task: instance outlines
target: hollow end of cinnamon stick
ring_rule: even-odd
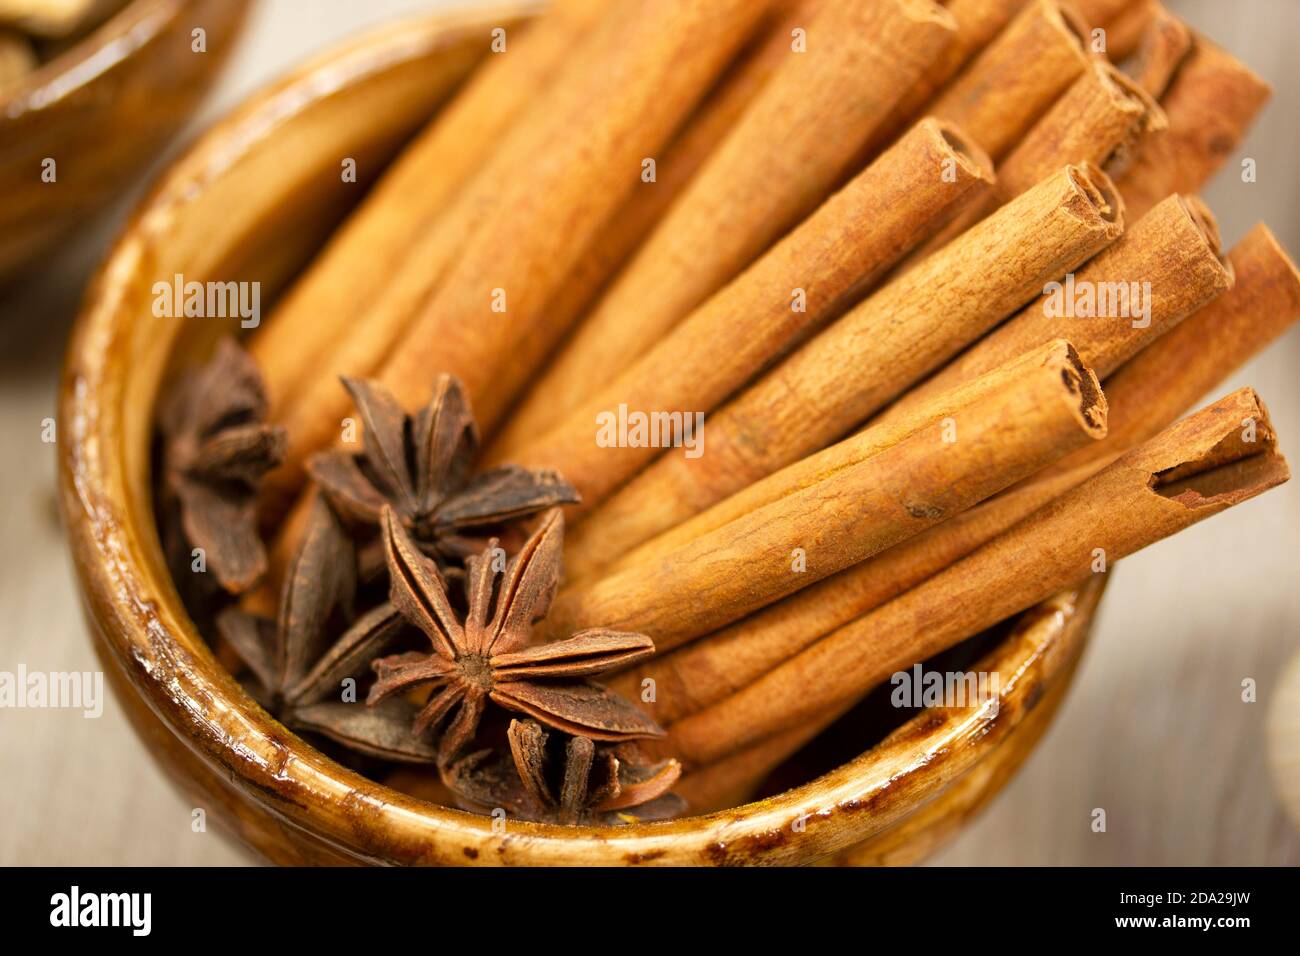
[[[1116,227],[1116,236],[1123,227],[1125,208],[1120,192],[1111,178],[1097,165],[1088,160],[1080,164],[1067,167],[1067,173],[1072,183],[1080,189],[1085,197],[1091,204],[1092,212],[1103,221]]]
[[[956,123],[928,115],[916,124],[918,128],[929,130],[941,140],[948,154],[945,158],[954,161],[961,170],[972,178],[992,185],[996,180],[995,165],[989,154],[963,132]]]
[[[1154,462],[1164,467],[1153,467],[1148,482],[1151,490],[1162,497],[1195,509],[1212,507],[1218,510],[1251,498],[1287,481],[1291,475],[1287,461],[1277,450],[1277,436],[1266,407],[1256,392],[1248,386],[1227,396],[1192,418],[1204,420],[1206,413],[1212,413],[1221,421],[1212,432],[1204,431],[1198,440],[1168,444],[1184,453],[1175,462]],[[1186,420],[1184,430],[1194,427],[1193,420]]]
[[[1076,349],[1065,339],[1052,343],[1052,360],[1059,363],[1061,381],[1066,391],[1066,399],[1082,429],[1091,437],[1098,440],[1105,438],[1107,431],[1108,403],[1096,374],[1084,364]]]

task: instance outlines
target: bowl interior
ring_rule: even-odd
[[[98,647],[137,727],[182,784],[224,811],[242,838],[276,861],[564,864],[810,862],[874,838],[896,841],[900,824],[1016,735],[1051,687],[1068,678],[1102,587],[1097,582],[1059,597],[984,651],[981,666],[1006,674],[996,708],[929,710],[905,722],[870,750],[838,764],[816,779],[726,811],[662,823],[603,829],[508,823],[441,807],[357,775],[303,742],[256,705],[214,657],[177,598],[159,545],[150,490],[150,453],[156,399],[170,372],[200,355],[220,336],[237,331],[237,320],[154,318],[153,284],[181,273],[186,280],[235,279],[261,282],[269,304],[361,193],[338,180],[338,156],[364,156],[358,167],[376,169],[433,112],[420,73],[445,41],[446,19],[428,16],[363,38],[308,64],[219,123],[165,174],[123,235],[92,288],[69,351],[60,411],[62,500],[77,568]]]

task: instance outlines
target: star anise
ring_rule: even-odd
[[[498,750],[484,750],[463,757],[442,770],[443,781],[460,797],[463,808],[485,813],[499,807],[525,819],[549,823],[613,825],[675,817],[685,809],[685,801],[668,792],[680,777],[681,765],[675,760],[650,761],[632,744],[599,744],[585,736],[549,735],[536,720],[511,720],[508,732],[508,755]]]
[[[263,475],[282,461],[287,441],[283,429],[266,424],[267,400],[261,376],[251,357],[230,338],[219,341],[211,360],[195,374],[181,380],[161,410],[161,428],[164,435],[162,493],[174,534],[168,545],[174,560],[180,558],[183,567],[186,547],[202,548],[208,568],[224,590],[238,595],[255,585],[265,573],[268,558],[256,527],[256,492]]]
[[[445,566],[481,549],[483,532],[562,504],[577,503],[577,491],[555,471],[531,471],[511,464],[471,476],[470,470],[480,437],[460,381],[446,373],[437,377],[430,402],[415,415],[406,415],[386,388],[369,380],[342,379],[356,406],[363,424],[363,448],[360,455],[337,449],[315,454],[308,462],[308,470],[338,513],[346,520],[362,527],[377,527],[383,507],[391,507],[422,550]]]
[[[351,611],[356,592],[355,552],[350,538],[327,504],[317,501],[283,583],[277,620],[273,622],[230,606],[217,616],[217,628],[231,649],[244,661],[256,682],[255,696],[289,727],[317,732],[359,753],[399,762],[433,763],[436,749],[409,732],[419,706],[397,697],[378,708],[365,707],[357,698],[356,683],[367,677],[373,659],[390,650],[409,628],[391,603],[385,602],[354,619]],[[336,641],[330,636],[343,632]]]
[[[654,644],[644,635],[592,628],[553,643],[529,647],[532,625],[546,614],[558,583],[564,522],[558,508],[549,512],[521,550],[499,568],[501,552],[495,540],[466,563],[465,586],[468,610],[462,622],[454,610],[436,566],[417,547],[396,512],[385,505],[381,517],[390,582],[390,600],[404,618],[424,632],[433,646],[433,653],[415,652],[377,659],[373,666],[378,676],[367,701],[373,704],[414,688],[433,687],[433,693],[413,724],[417,737],[447,721],[439,742],[440,763],[444,765],[463,751],[475,735],[489,701],[506,710],[527,715],[574,736],[614,742],[664,735],[662,729],[631,703],[585,678],[651,656]]]

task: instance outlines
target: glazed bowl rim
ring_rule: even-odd
[[[125,306],[150,260],[149,251],[184,214],[190,196],[232,169],[250,150],[320,101],[336,84],[314,82],[325,66],[347,62],[346,77],[354,86],[386,69],[412,47],[390,23],[330,49],[269,88],[261,88],[209,129],[163,172],[117,240],[89,289],[69,345],[59,407],[60,498],[80,588],[92,630],[111,664],[122,671],[158,721],[243,799],[253,801],[284,825],[306,831],[353,860],[376,862],[495,862],[608,864],[815,860],[881,832],[942,789],[1010,733],[1044,689],[1026,676],[1038,673],[1039,685],[1061,671],[1051,635],[1017,659],[1019,669],[1001,686],[998,709],[915,717],[883,744],[808,783],[766,799],[715,813],[623,827],[572,827],[511,821],[503,837],[492,819],[432,803],[377,783],[345,768],[292,733],[254,702],[213,655],[186,613],[166,572],[151,508],[142,508],[127,476],[129,353],[133,316]],[[1071,613],[1061,610],[1047,626],[1066,633]],[[789,840],[794,821],[804,821],[802,840]],[[897,738],[890,761],[882,762],[880,748]],[[410,19],[422,23],[448,16],[434,13]],[[159,381],[149,391],[150,406],[156,401]]]

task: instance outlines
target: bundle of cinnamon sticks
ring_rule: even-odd
[[[1216,386],[1300,318],[1300,272],[1263,224],[1223,251],[1214,215],[1195,195],[1233,156],[1271,92],[1253,72],[1152,0],[560,0],[491,54],[355,212],[249,343],[268,386],[271,422],[287,429],[288,455],[263,488],[260,519],[274,541],[267,584],[245,601],[266,610],[315,496],[304,467],[311,454],[353,440],[341,375],[377,378],[409,412],[423,404],[440,372],[459,377],[488,440],[479,468],[509,463],[561,472],[583,499],[567,509],[566,575],[538,641],[593,627],[643,632],[658,653],[609,681],[669,730],[660,747],[686,767],[680,791],[700,809],[754,790],[769,771],[889,677],[1110,566],[1121,557],[1287,480],[1265,406],[1250,389],[1215,396]]]

